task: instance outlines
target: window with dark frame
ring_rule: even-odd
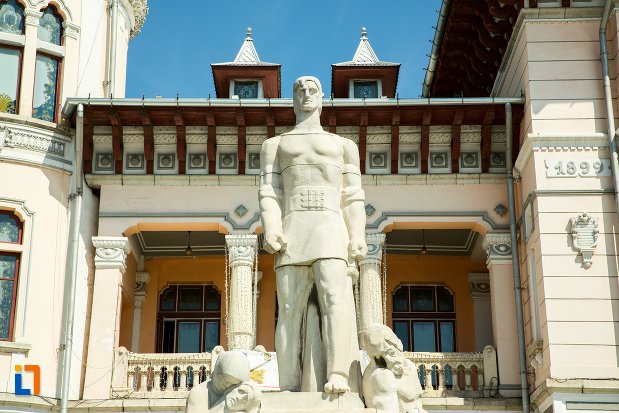
[[[453,294],[446,287],[438,285],[402,285],[395,290],[392,297],[392,320],[394,332],[402,342],[405,351],[426,352],[456,352],[455,309]]]
[[[62,59],[39,51],[36,57],[34,94],[33,99],[33,117],[51,122],[56,122],[57,118],[57,110],[59,102],[59,90]],[[44,42],[59,46],[62,44],[62,18],[54,7],[50,5],[43,11],[38,30],[38,39]]]
[[[258,98],[259,92],[259,82],[256,80],[234,80],[234,95],[236,95],[243,99],[253,98],[252,99]]]
[[[221,293],[212,285],[193,285],[177,284],[169,286],[160,293],[159,298],[158,323],[157,351],[161,353],[189,353],[208,352],[221,343],[219,341],[221,321]]]
[[[9,251],[3,248],[3,244],[22,244],[23,227],[23,223],[13,212],[7,211],[0,211],[0,341],[9,341],[13,340],[13,335],[18,282],[19,276],[21,253],[17,252]]]
[[[0,112],[6,113],[17,114],[19,107],[19,102],[23,46],[18,46],[0,43],[0,76],[3,80],[0,84]],[[0,32],[15,35],[24,35],[25,29],[24,6],[15,0],[0,0]]]
[[[354,98],[378,98],[378,81],[374,80],[370,81],[353,81],[353,90]]]

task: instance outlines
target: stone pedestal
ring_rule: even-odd
[[[359,262],[360,270],[360,321],[359,332],[362,333],[370,325],[375,323],[382,324],[384,315],[383,312],[383,302],[381,280],[381,265],[385,238],[385,234],[379,233],[373,234],[366,234],[366,241],[368,248],[368,252],[365,258]]]
[[[115,350],[119,344],[119,331],[121,304],[121,296],[122,276],[126,268],[126,258],[130,251],[128,239],[124,237],[93,237],[92,242],[96,249],[95,262],[95,269],[90,329],[84,387],[84,399],[107,399],[110,395]]]
[[[489,275],[492,315],[493,336],[497,354],[500,393],[504,396],[509,397],[519,396],[521,393],[519,356],[514,286],[511,254],[512,250],[510,234],[506,233],[488,233],[485,237],[482,245],[487,254],[487,264],[489,271]]]
[[[376,409],[366,409],[358,394],[350,392],[337,395],[330,395],[325,393],[315,392],[264,392],[260,410],[261,413],[281,413],[293,411],[295,413],[329,413],[333,412],[342,413],[378,412]]]
[[[226,235],[226,244],[228,248],[228,259],[231,273],[229,313],[228,318],[228,349],[253,349],[255,345],[253,294],[253,267],[257,243],[257,235]]]

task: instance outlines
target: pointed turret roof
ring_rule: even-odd
[[[367,36],[367,29],[364,27],[362,27],[360,41],[356,51],[352,60],[335,64],[337,66],[362,65],[369,65],[386,66],[399,65],[398,63],[386,62],[379,60],[371,45]]]
[[[261,62],[253,41],[252,36],[253,31],[251,27],[248,27],[246,31],[246,37],[243,42],[233,62],[215,63],[211,66],[216,66],[223,65],[227,66],[234,65],[273,66],[279,66],[278,64],[263,62]]]
[[[256,50],[253,43],[252,34],[252,30],[249,26],[246,31],[246,37],[240,49],[235,58],[234,63],[241,64],[260,64],[260,59]]]

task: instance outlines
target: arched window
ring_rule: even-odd
[[[219,343],[221,316],[221,294],[213,285],[170,285],[160,293],[159,299],[158,322],[158,351],[164,353],[186,353],[209,352]]]
[[[8,341],[13,339],[13,330],[15,314],[17,286],[19,275],[21,252],[15,252],[14,245],[8,244],[22,244],[23,225],[20,219],[14,214],[8,211],[0,211],[0,340]]]
[[[35,72],[35,80],[33,102],[33,117],[52,122],[56,121],[59,93],[59,75],[61,63],[61,59],[52,53],[48,53],[47,49],[53,50],[53,46],[49,47],[45,43],[57,46],[61,46],[62,36],[62,18],[53,6],[48,6],[44,11],[39,23],[38,34],[38,39],[44,43],[45,47],[39,48],[37,52]]]
[[[23,46],[25,41],[24,30],[24,7],[15,0],[0,0],[0,112],[16,114],[19,100],[20,73],[22,60]]]
[[[455,327],[455,309],[453,295],[445,286],[429,285],[402,285],[395,290],[392,297],[393,309],[392,315],[393,329],[402,342],[406,351],[429,352],[456,352]]]

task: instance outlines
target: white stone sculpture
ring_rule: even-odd
[[[262,399],[262,393],[255,385],[250,382],[250,363],[243,353],[237,350],[233,350],[223,353],[218,357],[209,380],[201,383],[193,388],[188,395],[185,413],[214,413],[236,411],[236,412],[257,413]]]
[[[592,264],[592,257],[597,245],[599,232],[597,218],[593,217],[587,213],[583,213],[575,217],[570,218],[571,232],[574,246],[582,256],[582,266],[586,269],[590,268]]]
[[[374,408],[390,413],[426,413],[421,404],[422,389],[414,363],[407,359],[403,352],[403,345],[391,329],[381,324],[372,324],[362,335],[363,346],[369,357],[370,361],[364,372],[362,382],[363,394],[367,408]]]
[[[279,311],[275,342],[278,360],[281,390],[303,391],[322,390],[328,393],[342,393],[356,387],[355,382],[358,378],[358,351],[355,309],[351,281],[347,267],[366,255],[364,193],[361,186],[358,147],[350,140],[324,131],[320,123],[323,94],[319,80],[305,75],[294,82],[293,94],[296,125],[292,131],[269,139],[263,143],[261,154],[261,178],[259,198],[264,235],[264,248],[270,253],[274,253]]]

